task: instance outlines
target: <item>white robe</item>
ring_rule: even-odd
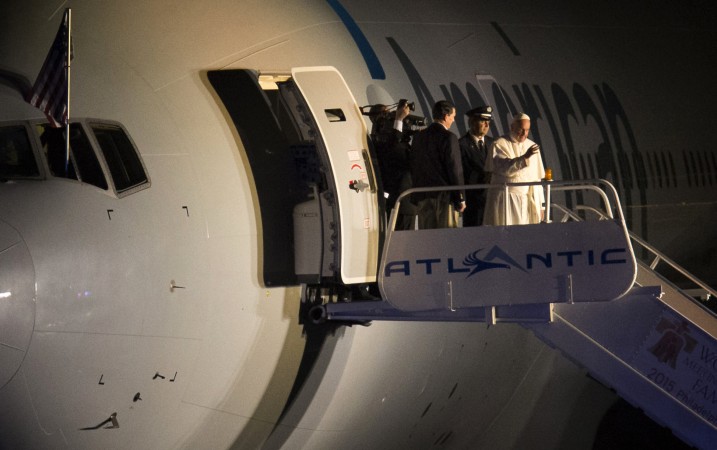
[[[504,136],[495,140],[486,162],[486,171],[491,173],[491,184],[530,182],[540,181],[546,176],[540,152],[526,160],[522,157],[530,146],[536,144],[531,140],[527,139],[521,143],[515,141],[509,136]],[[484,225],[506,225],[540,223],[544,200],[544,195],[542,186],[508,186],[509,205],[506,218],[504,202],[504,188],[489,189],[487,199],[484,220]]]

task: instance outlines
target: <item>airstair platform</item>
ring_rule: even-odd
[[[714,448],[717,441],[717,316],[702,303],[660,275],[655,269],[658,263],[667,263],[689,278],[705,296],[715,296],[715,292],[627,230],[614,186],[604,180],[544,183],[549,207],[543,224],[424,230],[394,230],[396,210],[390,220],[378,276],[382,299],[375,301],[331,302],[322,305],[316,319],[359,322],[377,320],[446,321],[473,321],[489,323],[515,322],[533,331],[538,337],[586,369],[593,376],[689,444],[703,449]],[[650,262],[637,261],[633,245],[654,257]],[[400,196],[397,206],[412,193],[431,189],[411,189]],[[476,185],[464,188],[503,188],[507,186]]]

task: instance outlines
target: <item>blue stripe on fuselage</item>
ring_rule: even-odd
[[[338,0],[327,0],[327,2],[334,10],[342,21],[353,38],[365,61],[373,79],[385,79],[385,72],[378,58],[367,39],[351,16],[339,2]]]

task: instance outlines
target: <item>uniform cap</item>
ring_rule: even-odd
[[[471,117],[477,117],[483,120],[492,120],[492,106],[481,106],[476,108],[470,110],[470,111],[466,112],[466,116]]]

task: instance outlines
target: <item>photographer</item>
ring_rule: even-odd
[[[394,207],[396,200],[401,192],[411,187],[408,159],[410,148],[408,141],[409,136],[404,130],[404,120],[410,115],[410,108],[407,101],[403,100],[398,104],[395,114],[386,105],[378,104],[372,106],[368,114],[372,124],[371,137],[375,148],[384,190],[387,199],[386,204],[387,214]],[[415,211],[407,199],[402,204],[401,211],[396,224],[396,229],[410,229]]]

